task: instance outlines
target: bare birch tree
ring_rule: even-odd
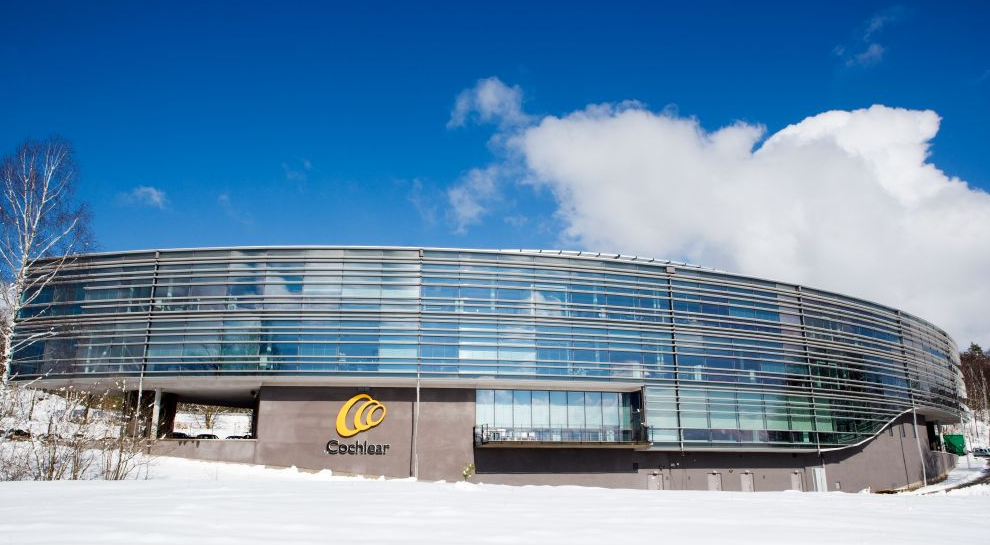
[[[77,199],[76,190],[77,171],[72,145],[67,141],[56,136],[42,141],[26,140],[13,153],[0,160],[0,288],[0,305],[4,306],[0,328],[2,385],[6,386],[9,378],[11,361],[16,350],[38,340],[42,333],[14,341],[13,330],[21,309],[32,302],[65,264],[72,254],[84,251],[90,246],[89,214],[86,205]],[[43,274],[27,274],[33,269],[38,269],[39,259],[55,258],[41,267]]]
[[[0,426],[8,431],[0,436],[0,480],[46,480],[93,478],[126,479],[151,458],[142,454],[145,445],[126,434],[123,400],[110,395],[111,388],[95,393],[66,387],[46,392],[9,383],[12,359],[18,350],[55,334],[50,328],[31,328],[31,321],[47,319],[46,312],[23,314],[22,309],[33,302],[41,302],[38,297],[75,255],[87,251],[91,245],[88,209],[76,196],[77,169],[71,144],[63,138],[51,137],[42,141],[27,140],[0,161],[0,326],[0,373]],[[51,351],[55,360],[71,358],[74,354],[58,354],[57,346]]]
[[[973,412],[973,433],[970,440],[976,443],[990,443],[990,358],[979,345],[972,343],[967,350],[960,353],[960,361],[962,374],[966,392],[965,404]],[[981,429],[987,430],[987,436],[981,436]]]

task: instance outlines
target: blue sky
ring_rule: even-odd
[[[518,248],[559,246],[563,227],[551,192],[520,184],[505,188],[496,213],[460,232],[452,219],[447,193],[469,171],[494,161],[492,124],[447,128],[456,95],[482,78],[494,77],[524,92],[523,108],[531,114],[561,116],[597,103],[636,100],[655,112],[670,106],[710,131],[737,121],[764,125],[768,134],[827,110],[864,108],[874,104],[935,111],[943,118],[929,161],[978,188],[990,188],[986,151],[990,146],[990,10],[985,3],[766,2],[628,3],[470,3],[353,2],[338,6],[287,3],[90,3],[6,2],[0,9],[0,150],[8,154],[23,138],[59,133],[76,144],[83,197],[93,204],[97,239],[105,250],[221,245],[290,244],[386,244]]]

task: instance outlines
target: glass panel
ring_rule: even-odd
[[[764,394],[767,429],[772,430],[789,430],[789,421],[785,401],[783,396],[772,394]]]
[[[587,392],[585,395],[585,415],[586,427],[592,429],[602,427],[602,394],[598,392]]]
[[[327,297],[339,297],[341,293],[340,277],[324,277],[316,276],[314,277],[307,277],[303,286],[302,293],[308,295],[315,295]]]
[[[493,360],[497,359],[498,353],[497,349],[494,347],[468,346],[461,346],[459,352],[459,358],[464,359]]]
[[[705,391],[689,389],[681,389],[681,425],[685,428],[709,428],[707,410],[707,396]]]
[[[549,391],[550,403],[550,426],[553,428],[563,428],[567,427],[567,393],[560,391]]]
[[[788,399],[791,418],[791,429],[797,431],[812,431],[811,412],[807,397],[791,396]]]
[[[746,393],[738,393],[739,414],[739,425],[740,429],[749,430],[760,430],[764,429],[762,402],[760,394]]]
[[[380,357],[410,359],[415,359],[417,356],[417,345],[391,345],[385,344],[380,346]]]
[[[513,398],[512,391],[508,390],[495,390],[494,395],[495,408],[494,415],[494,425],[498,427],[512,427],[512,408]]]
[[[545,391],[534,391],[532,394],[532,424],[534,428],[546,428],[550,426],[549,392]]]
[[[712,428],[721,429],[734,429],[738,427],[737,418],[735,408],[735,394],[726,392],[709,392],[711,419],[711,424]]]
[[[517,390],[513,392],[513,427],[520,428],[528,428],[532,427],[532,397],[530,391]]]
[[[602,393],[602,407],[603,425],[607,427],[618,427],[620,424],[619,409],[619,393]]]
[[[567,403],[568,407],[567,416],[568,420],[567,427],[573,429],[585,428],[585,411],[584,407],[585,397],[583,392],[567,392]]]
[[[494,425],[494,413],[495,409],[494,404],[494,390],[478,390],[476,393],[476,424],[480,426],[483,425]]]

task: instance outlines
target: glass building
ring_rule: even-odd
[[[500,444],[630,444],[649,451],[822,451],[860,445],[906,414],[929,423],[957,422],[961,413],[961,378],[956,346],[945,332],[929,322],[893,308],[816,289],[671,262],[625,256],[559,251],[495,251],[413,248],[285,247],[174,250],[83,255],[70,260],[40,292],[30,293],[15,330],[15,342],[34,336],[40,339],[17,350],[12,366],[13,379],[42,385],[125,383],[151,389],[161,386],[191,398],[202,387],[244,397],[267,385],[348,385],[460,389],[471,391],[474,448]],[[52,261],[29,272],[34,275],[51,274]]]

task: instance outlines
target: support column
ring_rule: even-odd
[[[250,434],[254,439],[258,438],[257,432],[258,428],[258,424],[260,409],[260,393],[257,395],[255,395],[253,402],[252,412],[250,428]]]
[[[157,437],[161,438],[167,436],[173,431],[175,417],[177,409],[177,395],[170,393],[163,393],[160,408],[160,415],[157,424]]]

